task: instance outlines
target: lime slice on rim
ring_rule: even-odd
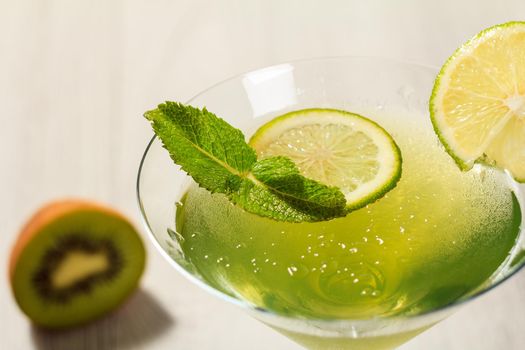
[[[259,158],[281,155],[293,160],[303,175],[328,185],[338,187],[346,197],[348,209],[357,209],[381,197],[395,186],[401,175],[401,157],[400,150],[391,136],[378,124],[360,115],[335,109],[304,109],[283,115],[262,126],[251,138],[250,145],[256,149]]]
[[[463,170],[469,170],[476,161],[482,161],[508,170],[517,181],[525,182],[525,22],[510,22],[486,29],[458,49],[445,63],[436,79],[430,102],[431,119],[437,134],[448,152]]]

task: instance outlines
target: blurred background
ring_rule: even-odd
[[[492,1],[340,0],[219,0],[215,1],[179,0],[126,1],[122,0],[18,0],[14,1],[0,0],[0,156],[1,162],[0,201],[0,267],[3,273],[0,283],[0,349],[300,349],[295,344],[236,309],[199,289],[174,271],[153,248],[141,225],[135,194],[135,183],[139,160],[153,132],[141,114],[165,99],[184,101],[216,82],[248,70],[300,58],[349,55],[381,56],[438,66],[461,44],[483,28],[502,22],[525,19],[525,2],[521,0]],[[10,250],[19,229],[28,215],[48,200],[65,196],[87,197],[111,204],[128,215],[144,234],[148,247],[148,265],[140,289],[121,310],[91,325],[62,333],[46,332],[33,327],[17,307],[11,294],[6,273]],[[525,272],[469,305],[453,316],[405,345],[400,349],[525,349]]]

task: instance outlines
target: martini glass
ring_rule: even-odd
[[[346,110],[365,114],[372,109],[381,110],[401,107],[412,114],[428,119],[428,100],[437,72],[437,68],[380,58],[360,57],[338,57],[297,61],[273,66],[242,74],[219,83],[200,93],[186,103],[194,106],[205,107],[249,135],[271,118],[293,110],[324,107]],[[193,181],[170,158],[158,139],[153,137],[144,154],[139,170],[137,186],[138,199],[144,223],[156,247],[175,269],[211,294],[244,309],[254,317],[306,347],[312,349],[391,349],[397,347],[451,314],[459,307],[500,284],[525,265],[525,236],[522,229],[510,255],[486,282],[449,304],[420,314],[379,317],[368,319],[316,319],[301,317],[286,316],[233,297],[207,283],[194,266],[185,258],[180,245],[180,237],[176,231],[177,205]],[[513,188],[523,211],[525,199],[525,186],[512,183]]]

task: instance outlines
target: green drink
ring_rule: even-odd
[[[313,107],[333,108],[361,113],[385,129],[400,148],[402,171],[400,178],[395,157],[387,159],[374,146],[388,147],[388,143],[378,143],[380,132],[370,139],[357,137],[363,147],[357,152],[349,152],[350,163],[357,154],[363,161],[354,177],[358,179],[378,179],[376,169],[388,165],[383,178],[350,201],[347,188],[363,188],[338,176],[297,153],[287,155],[302,172],[305,164],[311,167],[304,175],[321,183],[339,188],[353,211],[342,217],[336,193],[318,186],[324,197],[313,204],[335,206],[319,215],[308,209],[300,213],[291,210],[288,202],[272,201],[265,187],[275,185],[277,167],[264,174],[261,166],[273,166],[260,146],[268,141],[268,127],[265,137],[253,138],[251,145],[258,151],[256,157],[245,150],[245,137],[232,131],[220,132],[226,126],[210,119],[203,123],[194,117],[210,118],[205,113],[174,105],[163,105],[146,115],[163,138],[151,140],[140,167],[138,186],[139,200],[145,223],[157,246],[174,267],[206,290],[245,309],[253,316],[310,349],[393,349],[448,316],[462,304],[503,281],[523,266],[523,231],[520,227],[525,189],[500,170],[477,164],[468,172],[461,171],[438,141],[428,114],[428,96],[437,72],[425,67],[379,59],[361,58],[334,58],[290,63],[248,73],[222,83],[191,100],[191,105],[208,107],[248,137],[278,114]],[[297,181],[284,195],[310,200],[308,191],[297,191]],[[217,159],[229,155],[227,165],[221,168],[214,159],[203,154],[201,144]],[[269,157],[280,155],[287,143],[281,143]],[[257,202],[246,193],[262,194],[263,201]],[[188,177],[187,172],[208,190],[201,189]],[[356,143],[345,140],[346,149],[351,150]],[[296,223],[279,221],[279,217],[293,221],[318,221]],[[332,127],[334,134],[349,128]],[[331,152],[312,152],[321,158]],[[454,135],[445,130],[444,136]]]
[[[497,170],[481,166],[468,173],[461,172],[439,144],[429,124],[423,118],[405,114],[383,114],[376,111],[366,114],[386,128],[395,138],[403,155],[403,174],[396,188],[379,200],[342,218],[316,223],[284,223],[252,215],[233,205],[223,195],[210,193],[196,186],[190,187],[177,212],[177,230],[181,236],[180,244],[186,258],[210,285],[232,296],[280,314],[320,319],[363,319],[383,316],[419,314],[448,304],[467,294],[487,280],[507,258],[517,239],[521,217],[520,207],[510,187],[508,176]]]

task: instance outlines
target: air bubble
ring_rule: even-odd
[[[288,272],[292,277],[296,271],[297,273],[297,267],[292,265],[293,266],[289,266],[287,269]]]
[[[325,297],[335,302],[347,302],[349,297],[376,296],[380,295],[384,287],[384,276],[380,270],[372,265],[365,263],[363,265],[357,264],[352,264],[341,269],[334,270],[333,273],[326,273],[319,276],[319,287]]]

